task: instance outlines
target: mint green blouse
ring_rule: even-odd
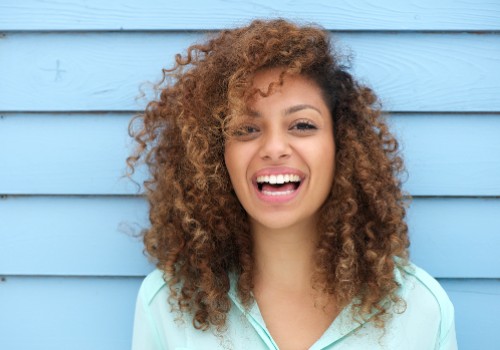
[[[343,309],[339,315],[324,333],[309,349],[314,350],[326,349],[375,350],[379,349],[432,350],[450,350],[457,349],[454,320],[454,311],[453,306],[445,292],[436,280],[424,271],[413,264],[401,270],[396,269],[396,279],[400,285],[399,294],[406,302],[406,310],[393,310],[393,317],[387,322],[384,329],[376,328],[372,321],[354,321],[351,315],[352,304]],[[196,330],[189,315],[180,316],[177,312],[172,312],[168,303],[169,289],[162,277],[162,271],[155,270],[145,278],[139,291],[136,308],[132,346],[132,350],[144,350],[247,349],[252,350],[279,349],[267,329],[256,302],[247,311],[241,304],[232,285],[229,296],[233,304],[227,318],[227,331],[221,336],[211,330],[205,331]]]

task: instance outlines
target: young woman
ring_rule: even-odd
[[[152,176],[146,183],[151,225],[144,234],[145,248],[158,267],[143,282],[138,296],[133,342],[135,349],[456,349],[453,308],[444,291],[432,277],[408,261],[408,241],[404,199],[397,175],[403,168],[396,141],[388,130],[372,91],[356,82],[341,63],[329,41],[328,33],[314,26],[300,26],[283,20],[253,21],[249,26],[221,32],[203,44],[191,46],[184,57],[178,55],[173,69],[165,71],[159,99],[151,102],[144,113],[131,126],[139,148],[129,160],[131,168],[142,158],[149,167]]]

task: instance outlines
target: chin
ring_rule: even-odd
[[[295,215],[289,212],[285,213],[273,213],[269,212],[265,215],[251,216],[251,222],[253,226],[258,226],[263,229],[276,231],[280,231],[293,229],[302,226],[309,226],[316,222],[315,217],[312,216],[308,218],[299,218]]]

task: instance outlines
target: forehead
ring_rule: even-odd
[[[270,85],[274,83],[277,88],[283,86],[280,86],[280,77],[283,81],[283,85],[294,85],[298,83],[305,85],[309,85],[312,87],[319,88],[316,83],[307,77],[299,74],[286,74],[282,72],[286,71],[282,68],[270,68],[268,69],[260,70],[255,73],[253,77],[252,84],[253,88],[256,88],[260,90],[265,93],[267,92]]]
[[[283,69],[278,68],[274,68],[256,72],[252,82],[252,88],[256,90],[248,101],[247,107],[253,109],[262,105],[266,106],[277,103],[292,105],[325,105],[324,95],[319,86],[311,79],[302,75],[294,75],[286,74],[281,78]],[[282,84],[280,84],[280,77],[282,80]]]

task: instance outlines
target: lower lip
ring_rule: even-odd
[[[265,202],[274,203],[282,203],[290,201],[294,199],[298,194],[300,190],[304,184],[304,179],[300,184],[298,188],[290,193],[278,195],[274,195],[266,194],[260,191],[259,191],[258,187],[256,183],[254,183],[254,187],[257,194],[257,197],[261,200]]]

